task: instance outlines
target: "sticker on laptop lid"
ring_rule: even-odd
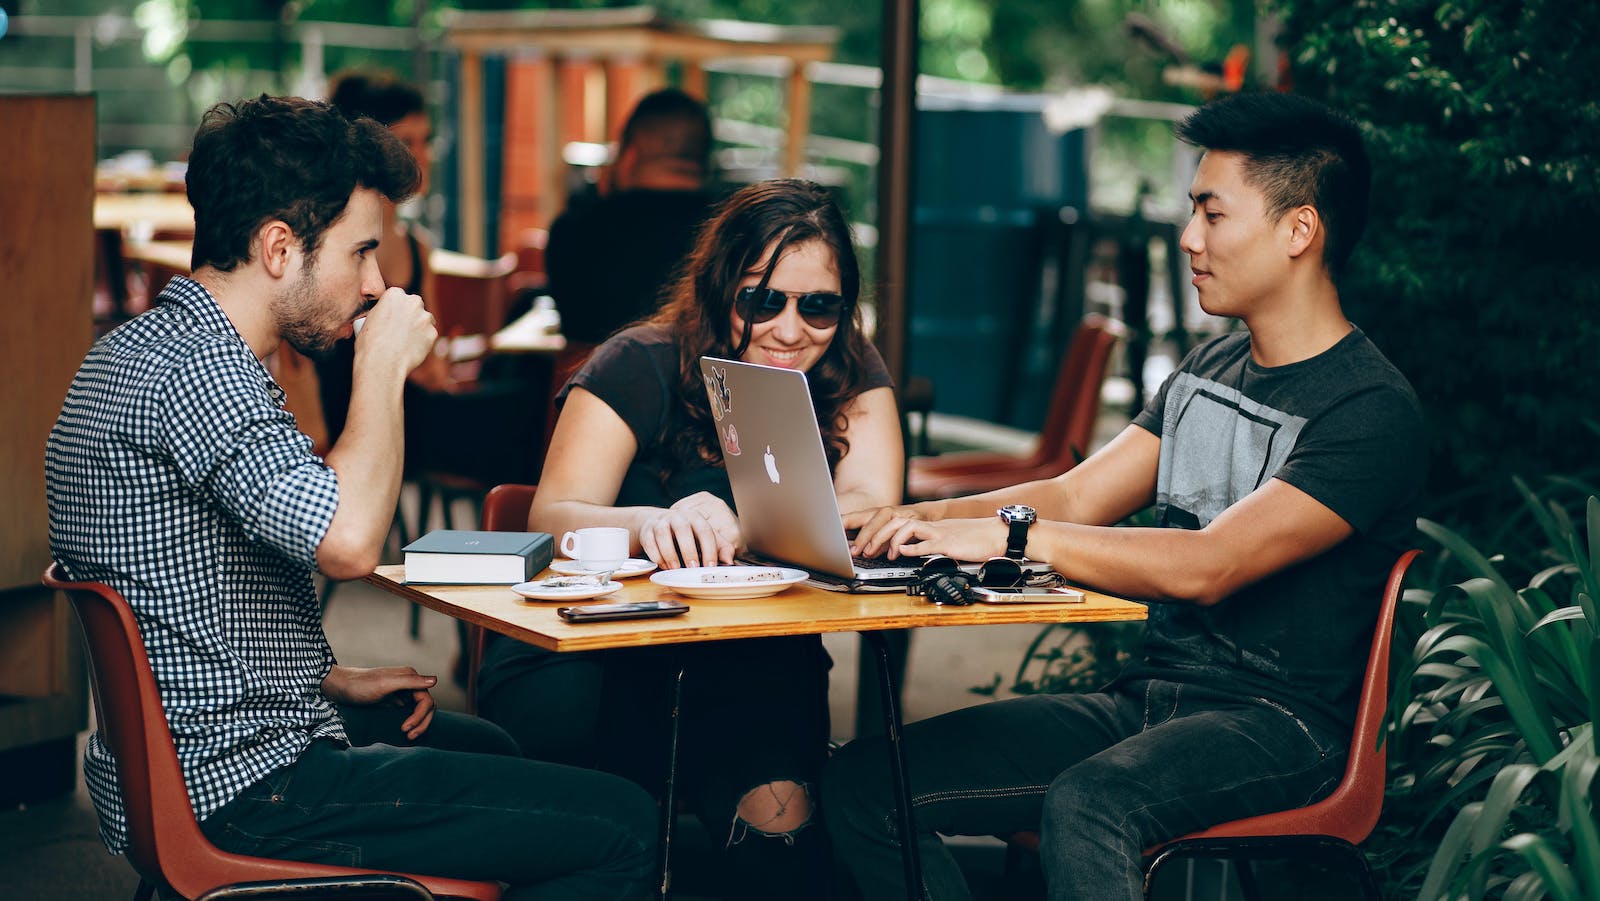
[[[714,365],[710,367],[715,383],[713,394],[726,413],[733,413],[731,390],[727,384],[727,371]]]
[[[734,424],[730,422],[727,424],[725,432],[725,453],[729,456],[739,456],[741,452],[739,445],[739,440],[737,430]]]
[[[720,396],[710,375],[702,375],[707,392],[709,404],[715,420],[720,422],[726,414],[722,406]]]

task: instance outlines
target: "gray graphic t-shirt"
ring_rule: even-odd
[[[1155,677],[1201,685],[1230,694],[1268,699],[1326,728],[1349,730],[1384,578],[1397,555],[1411,544],[1426,468],[1425,430],[1416,396],[1404,378],[1357,328],[1336,345],[1314,358],[1281,367],[1261,367],[1251,360],[1248,333],[1223,335],[1192,352],[1134,423],[1162,439],[1157,486],[1156,520],[1160,527],[1199,529],[1271,479],[1283,480],[1323,504],[1352,526],[1354,534],[1324,554],[1271,576],[1208,608],[1184,604],[1153,603],[1141,654],[1123,677]]]

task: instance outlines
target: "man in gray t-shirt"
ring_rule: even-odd
[[[975,496],[864,512],[845,517],[859,554],[946,554],[968,560],[1006,554],[1050,561],[1068,580],[1151,603],[1145,641],[1121,676],[1099,693],[1038,695],[969,708],[906,727],[905,739],[928,898],[966,898],[960,872],[937,836],[1037,830],[1051,899],[1140,898],[1142,849],[1220,822],[1305,805],[1329,793],[1342,775],[1360,679],[1385,576],[1411,537],[1425,473],[1424,425],[1417,399],[1404,378],[1342,313],[1336,278],[1365,222],[1369,169],[1357,126],[1339,113],[1293,95],[1248,94],[1215,101],[1179,123],[1179,137],[1205,150],[1191,187],[1193,214],[1181,238],[1203,309],[1246,325],[1191,352],[1133,424],[1079,466],[1057,477]],[[905,895],[890,787],[882,783],[880,747],[858,741],[834,756],[824,780],[824,803],[837,850],[869,898]],[[1113,527],[1153,505],[1155,528]]]

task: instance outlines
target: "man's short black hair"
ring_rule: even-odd
[[[329,102],[348,118],[369,117],[386,126],[391,126],[405,117],[426,112],[426,103],[420,90],[390,73],[378,71],[349,70],[334,74],[330,88]]]
[[[299,98],[262,96],[235,104],[221,102],[206,112],[196,133],[186,175],[187,194],[196,216],[192,266],[230,271],[250,258],[250,243],[261,225],[276,219],[287,223],[306,253],[314,256],[323,232],[341,216],[356,187],[370,187],[396,203],[413,193],[421,177],[416,162],[402,142],[374,119],[350,120],[326,103]]]
[[[674,88],[664,88],[644,96],[632,110],[623,128],[620,143],[621,150],[636,148],[641,160],[672,160],[695,165],[702,172],[708,171],[711,146],[711,124],[708,111],[704,103],[684,91]]]
[[[1176,124],[1177,138],[1205,150],[1240,153],[1244,160],[1244,174],[1250,183],[1264,190],[1268,218],[1275,220],[1294,207],[1310,204],[1319,212],[1325,233],[1324,262],[1331,276],[1337,278],[1366,225],[1371,169],[1357,124],[1347,116],[1319,102],[1298,95],[1260,92],[1231,95],[1208,103]]]

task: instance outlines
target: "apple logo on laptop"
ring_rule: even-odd
[[[770,445],[768,445],[763,456],[766,471],[771,482],[776,485],[780,483],[780,474],[776,463],[776,459],[771,449]]]

